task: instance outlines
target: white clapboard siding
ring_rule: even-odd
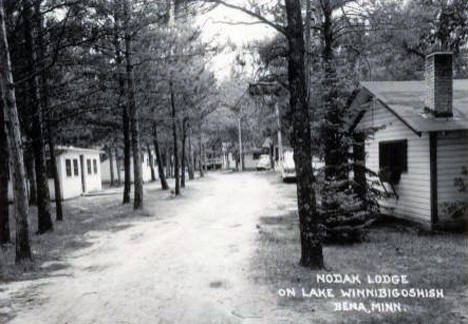
[[[61,184],[62,194],[62,199],[69,199],[73,198],[78,197],[82,194],[82,189],[81,174],[82,172],[80,158],[80,153],[75,151],[67,150],[60,154],[57,158],[57,162],[59,175]],[[66,161],[67,159],[71,161],[71,167],[72,175],[66,175]],[[76,176],[74,172],[73,162],[75,159],[78,163],[78,173]],[[53,182],[51,179],[49,182],[49,189],[53,188]],[[55,199],[55,190],[52,198]],[[86,165],[85,167],[85,173],[86,171]]]
[[[467,193],[460,193],[454,184],[454,179],[462,177],[462,167],[468,167],[468,132],[450,132],[446,133],[438,133],[437,162],[438,190],[439,216],[440,221],[451,221],[440,206],[445,203],[450,202],[467,200]],[[465,176],[466,182],[468,180]]]
[[[407,140],[408,144],[408,150],[407,154],[408,162],[408,172],[402,174],[399,185],[395,186],[399,199],[388,199],[380,202],[383,207],[382,212],[397,217],[408,219],[414,221],[426,223],[431,221],[430,194],[430,161],[429,138],[428,133],[424,134],[420,137],[411,130],[392,113],[377,101],[375,101],[364,115],[357,128],[363,129],[373,127],[385,127],[379,130],[366,141],[366,166],[375,172],[379,172],[379,142],[399,140]]]

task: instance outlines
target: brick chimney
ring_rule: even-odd
[[[452,52],[434,52],[426,57],[425,70],[426,92],[425,109],[430,112],[436,117],[452,117],[453,115],[452,107],[453,103],[453,89]]]

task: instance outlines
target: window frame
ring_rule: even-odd
[[[95,176],[98,172],[97,163],[97,159],[93,159],[93,169]]]
[[[65,158],[65,163],[66,177],[69,178],[73,177],[72,168],[72,159],[68,159],[70,158],[66,159]]]
[[[87,175],[92,175],[92,166],[91,159],[86,159],[87,169]]]
[[[408,139],[399,139],[397,140],[379,141],[378,146],[378,158],[379,174],[383,174],[387,169],[391,173],[384,175],[384,181],[394,184],[398,184],[400,180],[402,174],[408,174]],[[398,153],[404,153],[399,156]],[[395,161],[398,163],[395,166]],[[401,147],[397,146],[401,145]],[[397,161],[396,157],[398,157]]]
[[[79,176],[79,166],[78,159],[73,159],[73,172],[74,176]]]

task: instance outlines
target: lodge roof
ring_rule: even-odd
[[[55,147],[57,151],[66,152],[72,152],[91,153],[103,153],[103,151],[98,149],[82,148],[71,146],[66,146],[58,145]]]
[[[425,95],[425,81],[384,81],[360,82],[361,90],[353,104],[358,104],[362,106],[372,97],[378,100],[399,119],[415,132],[420,135],[422,132],[463,130],[468,129],[468,79],[453,80],[453,117],[436,117],[431,114],[424,111]]]

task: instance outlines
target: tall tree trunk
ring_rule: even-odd
[[[314,185],[315,180],[313,175],[312,162],[311,136],[309,111],[307,103],[307,94],[304,61],[304,37],[301,10],[300,0],[286,0],[287,28],[289,50],[288,57],[288,76],[290,95],[290,113],[293,129],[291,138],[293,147],[297,178],[297,190],[301,243],[301,257],[300,264],[305,267],[323,269],[323,260],[322,247],[319,229],[320,222],[316,207],[316,201]]]
[[[171,158],[170,151],[168,145],[165,145],[165,151],[166,169],[166,178],[171,178],[172,175],[171,170]]]
[[[2,98],[2,93],[0,88],[0,246],[6,244],[10,242],[9,215],[8,186],[9,188],[9,145],[6,130],[5,116],[5,112]]]
[[[204,144],[202,144],[203,152],[203,164],[204,172],[207,173],[208,171],[208,162],[207,164],[208,158],[207,154],[206,145]]]
[[[182,123],[182,140],[181,159],[181,187],[185,189],[185,180],[186,180],[185,176],[186,162],[186,151],[185,153],[186,148],[187,128],[187,119],[186,121],[185,117]]]
[[[53,174],[55,194],[56,216],[56,221],[62,221],[63,219],[62,196],[62,192],[60,180],[56,158],[55,145],[53,138],[52,130],[53,129],[49,128],[48,135],[49,150],[52,170]]]
[[[174,99],[173,88],[172,79],[170,82],[170,92],[171,106],[172,128],[173,138],[174,160],[174,166],[175,188],[175,194],[176,196],[180,194],[180,187],[179,168],[178,145],[177,134],[176,115],[176,111]]]
[[[147,143],[147,147],[149,162],[150,169],[151,175],[151,181],[154,182],[156,181],[156,176],[154,166],[154,159],[151,150],[150,144]]]
[[[305,51],[305,55],[304,59],[306,84],[307,94],[307,102],[309,106],[311,83],[311,54],[308,53],[311,51],[311,42],[312,38],[311,31],[312,15],[311,0],[306,0],[306,13],[305,17],[306,21],[304,23],[304,31]]]
[[[130,203],[131,179],[131,149],[130,128],[130,124],[128,112],[128,107],[123,107],[123,122],[124,144],[124,180],[123,203],[125,204]]]
[[[115,147],[115,158],[117,173],[117,185],[120,186],[121,184],[121,167],[120,163],[119,152],[117,147]]]
[[[5,119],[7,120],[8,138],[13,177],[14,203],[15,207],[16,229],[16,263],[31,259],[31,252],[29,240],[29,221],[28,217],[29,211],[26,186],[26,180],[22,148],[21,133],[15,94],[15,85],[13,79],[7,37],[5,17],[3,6],[4,0],[0,0],[0,68],[2,72],[0,75],[0,86],[4,103]]]
[[[24,152],[25,156],[25,163],[27,178],[27,184],[29,184],[29,204],[30,206],[35,205],[37,205],[37,191],[36,178],[35,165],[34,156],[32,152],[32,148],[28,147]]]
[[[109,147],[107,151],[107,152],[109,160],[110,174],[110,186],[114,186],[115,184],[114,166],[113,150],[111,145]]]
[[[49,111],[49,89],[47,73],[45,66],[45,53],[46,51],[43,36],[43,17],[41,13],[41,6],[42,0],[35,2],[35,18],[37,29],[37,42],[38,66],[41,70],[40,74],[41,104],[41,111]],[[56,221],[63,221],[62,196],[61,187],[59,175],[57,167],[53,129],[51,118],[51,115],[47,121],[48,143],[54,182],[56,214]]]
[[[120,36],[121,20],[121,5],[119,2],[114,13],[115,24],[114,22],[114,45],[116,65],[118,72],[118,90],[119,88],[118,104],[119,108],[122,113],[122,126],[124,150],[124,181],[123,200],[123,204],[130,203],[131,179],[131,149],[130,126],[130,122],[128,106],[123,99],[125,95],[125,79],[123,75],[122,66],[123,61],[119,34]],[[120,170],[119,175],[120,177]]]
[[[325,175],[328,181],[336,177],[341,178],[347,175],[340,171],[340,167],[346,162],[346,157],[342,155],[341,144],[341,138],[337,128],[343,125],[339,115],[336,70],[334,64],[333,42],[334,38],[333,32],[332,17],[333,12],[329,1],[324,1],[322,7],[323,16],[322,35],[323,48],[322,53],[324,76],[323,82],[325,87],[324,99],[325,107],[325,117],[327,124],[322,129],[322,138],[324,139],[325,163]]]
[[[131,47],[131,34],[129,28],[129,21],[131,17],[129,5],[129,0],[125,0],[124,5],[125,27],[124,25],[125,37],[125,52],[128,95],[128,107],[130,119],[130,124],[133,158],[134,192],[134,209],[139,209],[143,208],[143,188],[142,173],[141,152],[141,148],[139,130],[138,110],[136,106],[135,97],[135,86]]]
[[[201,127],[200,125],[199,145],[199,170],[200,178],[203,178],[204,176],[204,170],[203,147],[203,141]]]
[[[192,129],[193,128],[189,127],[188,137],[188,141],[189,161],[189,180],[194,180],[195,177],[194,170],[195,163],[194,158],[192,143],[191,139],[192,135]]]
[[[29,82],[29,92],[30,106],[32,109],[32,141],[35,163],[36,180],[37,190],[38,222],[38,235],[53,230],[53,226],[50,209],[50,195],[46,170],[44,146],[43,123],[43,113],[41,105],[41,98],[39,90],[39,78],[37,74],[37,58],[36,47],[34,43],[33,19],[34,15],[33,4],[31,0],[22,0],[23,10],[23,17],[25,37],[25,46],[27,53],[27,63],[29,71],[32,75]]]
[[[169,187],[167,183],[165,172],[164,173],[163,161],[160,150],[159,145],[157,129],[156,123],[153,123],[153,143],[156,156],[156,158],[158,169],[159,177],[161,184],[162,190],[167,190],[170,188]]]

